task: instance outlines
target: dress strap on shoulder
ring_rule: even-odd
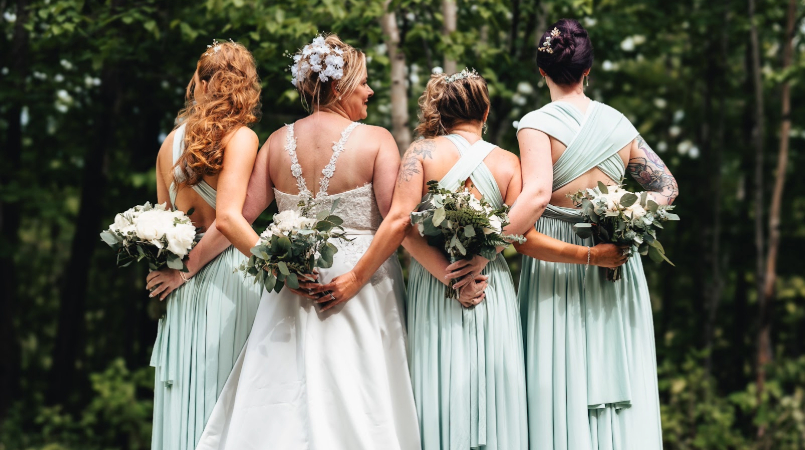
[[[329,185],[329,182],[335,171],[337,161],[340,155],[345,149],[345,145],[350,135],[354,129],[362,124],[358,122],[353,122],[341,132],[341,137],[336,143],[335,141],[332,148],[333,153],[329,162],[322,171],[322,177],[320,181],[320,188],[317,196],[326,196]]]
[[[455,134],[445,136],[456,145],[461,157],[440,181],[440,185],[447,189],[455,189],[469,178],[480,192],[496,207],[502,206],[502,197],[496,181],[492,173],[484,163],[484,160],[497,146],[481,139],[472,145],[462,136]]]
[[[291,159],[291,172],[297,182],[297,186],[300,196],[311,198],[311,194],[302,175],[302,169],[299,163],[296,151],[297,143],[294,133],[294,123],[285,126],[287,127],[285,148]]]
[[[186,124],[183,124],[177,128],[174,134],[172,149],[172,164],[175,165],[181,156],[183,152],[184,148],[184,140],[186,128]],[[181,181],[185,177],[180,167],[175,167],[174,172],[177,179]]]

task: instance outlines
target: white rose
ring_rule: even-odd
[[[192,246],[195,236],[195,231],[192,226],[182,225],[174,227],[167,232],[166,235],[168,242],[167,249],[172,253],[182,258],[186,256]]]
[[[118,232],[124,235],[135,231],[134,225],[122,214],[116,214],[114,222],[109,228],[112,232]]]
[[[632,205],[626,208],[624,212],[625,215],[630,218],[640,218],[646,215],[646,210],[637,202]]]
[[[478,211],[482,211],[483,209],[480,200],[479,200],[473,196],[474,197],[471,197],[469,201],[469,205],[473,210]]]
[[[164,212],[157,210],[149,210],[141,213],[137,219],[135,224],[137,236],[142,240],[149,241],[162,238],[167,227],[166,224]]]

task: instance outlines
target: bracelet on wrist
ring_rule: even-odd
[[[591,261],[591,247],[589,246],[586,247],[588,248],[587,261],[586,266],[589,266]]]
[[[184,283],[188,282],[189,278],[186,276],[184,272],[180,271],[179,270],[179,274]]]

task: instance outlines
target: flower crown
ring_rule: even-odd
[[[561,33],[556,27],[551,31],[550,36],[546,37],[543,46],[539,47],[537,51],[546,52],[552,55],[553,51],[551,47],[551,42],[552,38],[557,38]]]
[[[331,78],[335,80],[340,80],[343,76],[343,68],[345,63],[342,55],[344,51],[336,46],[330,46],[325,43],[325,38],[320,35],[313,39],[312,43],[307,45],[293,56],[294,63],[291,67],[292,78],[291,82],[295,87],[300,80],[304,80],[311,71],[318,73],[318,77],[321,82],[327,82]]]
[[[452,83],[461,80],[465,79],[469,79],[480,78],[480,76],[475,69],[470,69],[466,68],[459,72],[449,76],[444,79],[448,83]]]

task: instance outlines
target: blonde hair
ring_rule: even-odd
[[[419,123],[416,129],[417,135],[428,138],[446,134],[458,124],[470,121],[483,121],[490,104],[487,83],[479,74],[456,79],[456,75],[450,76],[443,74],[433,74],[418,102],[420,108]]]
[[[247,126],[259,120],[261,87],[253,56],[244,46],[233,42],[221,42],[208,49],[199,59],[196,70],[199,80],[208,83],[204,102],[194,102],[195,76],[188,85],[186,92],[186,106],[178,113],[177,124],[186,123],[184,140],[185,150],[174,166],[179,167],[184,176],[180,183],[192,186],[199,183],[204,177],[218,174],[222,168],[224,146],[222,141],[231,132],[243,126]]]
[[[313,112],[313,104],[317,108],[328,107],[337,102],[339,96],[336,92],[337,87],[341,96],[349,96],[361,83],[363,70],[366,66],[366,58],[363,52],[345,43],[335,34],[326,35],[324,41],[328,46],[340,49],[344,53],[340,54],[344,61],[342,78],[338,80],[331,79],[324,83],[319,79],[318,72],[310,71],[304,77],[297,80],[296,87],[308,112]]]

